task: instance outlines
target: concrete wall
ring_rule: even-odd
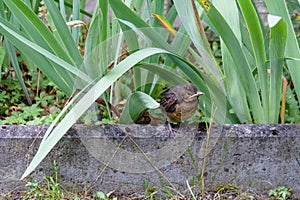
[[[295,125],[233,125],[213,126],[208,141],[206,131],[198,131],[197,125],[183,125],[170,136],[169,129],[163,126],[113,125],[90,126],[76,125],[68,133],[56,146],[43,162],[30,176],[33,179],[42,180],[42,176],[54,174],[50,163],[56,159],[60,175],[60,183],[70,189],[108,192],[116,189],[116,193],[145,193],[145,184],[154,186],[161,191],[167,189],[160,184],[171,182],[176,189],[183,191],[187,191],[186,181],[189,180],[192,186],[192,178],[197,179],[204,161],[204,156],[207,152],[205,171],[205,189],[210,190],[219,185],[228,184],[237,186],[241,189],[252,189],[257,192],[267,193],[269,189],[273,189],[280,185],[292,188],[296,196],[300,196],[300,166],[297,162],[300,157],[300,129]],[[47,127],[39,126],[11,126],[1,125],[0,130],[0,193],[5,193],[22,189],[27,181],[18,181],[39,146],[41,138]],[[190,155],[185,149],[190,149]],[[145,154],[140,153],[141,149]]]

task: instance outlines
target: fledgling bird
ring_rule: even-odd
[[[163,111],[167,118],[168,122],[168,123],[173,122],[181,122],[186,120],[193,116],[196,111],[198,107],[198,98],[199,96],[205,94],[203,93],[198,91],[196,87],[195,86],[191,84],[186,84],[188,85],[177,86],[179,85],[174,86],[168,90],[160,101],[160,105]]]

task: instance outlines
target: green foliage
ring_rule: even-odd
[[[48,124],[52,123],[60,111],[59,107],[53,112],[52,112],[47,115],[42,115],[42,112],[44,112],[44,109],[40,108],[37,104],[33,104],[32,106],[27,106],[24,104],[20,104],[19,106],[19,110],[17,111],[13,111],[9,116],[8,111],[7,109],[5,113],[8,116],[3,120],[1,120],[1,124],[22,124],[33,125]]]
[[[3,103],[4,102],[8,99],[9,99],[9,96],[6,91],[2,91],[0,94],[0,99]]]
[[[45,176],[44,179],[46,181],[46,185],[44,186],[42,186],[35,180],[31,182],[27,182],[25,186],[28,187],[29,191],[27,193],[25,198],[32,199],[32,198],[37,199],[63,199],[63,194],[61,189],[60,186],[58,178],[58,171],[57,166],[55,160],[53,163],[53,172],[54,172],[53,176]]]
[[[95,199],[98,200],[117,200],[117,197],[115,197],[111,198],[110,195],[111,194],[106,194],[102,192],[96,192]]]
[[[32,182],[27,182],[25,186],[29,188],[29,190],[27,194],[28,195],[33,196],[35,198],[40,199],[44,196],[38,182],[35,180]]]
[[[296,34],[300,34],[299,33],[300,27],[300,14],[299,1],[295,0],[287,0],[287,4],[288,10],[291,16],[291,18],[292,24]],[[297,35],[297,40],[299,45],[300,43],[300,39],[299,35]]]
[[[24,96],[22,93],[13,91],[11,97],[10,101],[12,102],[10,103],[18,103],[20,99]]]
[[[46,95],[46,91],[42,91],[38,97],[35,97],[35,103],[30,106],[23,103],[24,99],[24,95],[20,86],[16,81],[2,81],[4,90],[0,93],[0,104],[1,106],[0,113],[2,117],[1,124],[30,124],[34,125],[41,124],[50,124],[58,114],[60,111],[59,105],[65,96],[65,95],[56,90],[55,87],[47,86],[53,89],[54,94],[52,95]],[[59,99],[54,99],[55,94],[58,94]],[[51,112],[46,110],[49,110],[52,109]]]
[[[60,14],[54,2],[52,1],[45,1],[50,14],[51,19],[54,19],[54,24],[50,23],[52,30],[59,30],[53,34],[49,29],[38,17],[35,13],[21,1],[5,1],[6,6],[11,10],[22,25],[24,29],[19,30],[7,23],[6,18],[0,18],[2,28],[1,32],[9,37],[8,39],[14,44],[25,57],[32,58],[32,62],[41,69],[41,71],[63,91],[69,95],[72,93],[72,89],[74,82],[74,73],[78,75],[82,78],[87,78],[86,75],[76,69],[82,64],[82,59],[76,46],[73,40],[70,32],[66,24]],[[57,66],[61,64],[61,68]],[[47,58],[43,56],[45,54]]]
[[[284,200],[288,198],[291,194],[291,190],[289,188],[282,186],[278,186],[276,189],[272,190],[269,191],[269,195],[270,197],[274,196],[277,200]]]
[[[22,115],[22,112],[12,112],[11,116],[7,117],[3,120],[0,122],[3,124],[26,124],[26,122]]]
[[[2,71],[4,59],[5,59],[5,54],[6,54],[5,50],[3,46],[0,46],[0,72]],[[0,82],[2,78],[2,74],[0,73]]]
[[[44,91],[40,93],[39,96],[34,98],[36,102],[37,105],[41,105],[44,106],[49,105],[49,102],[53,100],[55,98],[52,96],[45,95],[45,92]]]
[[[8,99],[9,101],[9,96],[6,91],[2,91],[0,94],[0,115],[3,115],[5,112],[9,107],[7,103]]]
[[[225,1],[215,1],[204,5],[202,1],[188,1],[176,0],[164,14],[164,1],[132,1],[108,0],[97,1],[89,28],[80,20],[80,10],[79,1],[73,1],[71,15],[75,17],[70,22],[65,16],[66,11],[63,1],[59,1],[59,7],[52,0],[44,0],[48,15],[44,16],[47,23],[42,22],[36,14],[36,5],[29,6],[18,0],[3,0],[0,4],[0,31],[4,36],[10,57],[20,83],[22,78],[19,67],[13,45],[17,48],[28,67],[30,73],[37,73],[33,70],[37,66],[44,75],[69,97],[75,89],[81,90],[64,108],[48,129],[36,155],[24,174],[23,178],[31,172],[82,114],[87,113],[84,123],[92,123],[98,119],[97,113],[90,108],[98,97],[102,97],[106,103],[115,105],[125,98],[131,97],[131,93],[138,91],[153,102],[164,88],[160,85],[170,86],[189,81],[206,94],[199,99],[199,107],[205,115],[202,119],[207,119],[215,111],[214,123],[278,123],[282,93],[281,89],[282,83],[283,65],[286,64],[295,88],[287,102],[287,119],[291,122],[296,121],[298,116],[291,109],[300,107],[296,103],[299,98],[299,68],[297,59],[284,60],[287,58],[299,58],[299,50],[287,11],[285,1],[279,0],[274,3],[266,2],[269,12],[269,27],[267,33],[251,0]],[[25,119],[37,122],[37,118],[42,117],[40,108],[49,107],[49,103],[54,101],[53,97],[42,91],[31,108],[23,107],[20,111],[7,113],[7,123],[23,123]],[[200,21],[199,15],[220,38],[221,52],[217,43],[209,44]],[[142,100],[138,110],[131,110],[134,101],[128,101],[124,110],[133,120],[150,107]],[[172,25],[178,15],[182,22],[176,33],[170,25],[164,30],[158,20],[163,18],[165,24]],[[106,106],[101,123],[108,123],[112,121],[110,107]],[[89,30],[85,40],[81,40],[80,35],[84,32],[78,27],[67,27],[76,22]],[[24,98],[21,92],[13,91],[12,102],[17,103]],[[5,93],[1,93],[4,98],[0,103],[5,107],[10,106]],[[84,41],[85,48],[81,51],[77,50],[79,41]],[[29,101],[27,88],[21,87],[28,102]],[[162,17],[155,18],[151,13]],[[222,66],[220,66],[220,57],[222,57]],[[46,87],[42,80],[42,88]],[[109,14],[112,9],[112,18]],[[66,114],[68,108],[72,109]],[[172,30],[172,35],[167,31]]]
[[[43,109],[36,107],[39,105],[35,104],[29,107],[24,105],[25,104],[21,104],[19,105],[22,110],[23,110],[22,115],[22,117],[25,119],[29,119],[30,121],[30,119],[38,117],[43,110]]]
[[[54,119],[60,111],[60,108],[53,105],[60,101],[54,100],[54,95],[45,95],[46,91],[42,91],[39,96],[40,97],[35,97],[36,103],[29,106],[22,103],[24,100],[24,96],[20,87],[14,80],[13,82],[9,82],[6,86],[6,90],[3,90],[0,94],[0,104],[1,106],[0,113],[4,120],[1,120],[1,124],[36,124],[34,125],[41,124],[50,124]],[[45,111],[45,109],[50,109],[50,107],[53,107],[50,113]],[[61,100],[64,96],[64,94],[60,94]]]
[[[286,122],[291,123],[299,122],[300,120],[300,111],[299,113],[300,107],[299,100],[296,99],[294,91],[289,88],[287,88],[286,100],[287,104],[285,114],[285,118]]]
[[[84,124],[90,125],[95,123],[97,120],[97,112],[95,111],[88,110],[86,114],[84,116],[83,120]]]
[[[145,197],[150,200],[152,200],[156,199],[156,197],[157,189],[153,186],[149,185],[149,181],[147,181],[149,180],[145,181],[143,185],[145,192]]]
[[[95,194],[91,194],[88,198],[86,195],[80,194],[74,193],[76,192],[68,191],[64,190],[60,185],[59,175],[58,171],[58,167],[55,161],[54,160],[52,164],[53,170],[53,174],[52,174],[48,176],[44,176],[44,178],[43,182],[38,182],[37,180],[29,181],[24,185],[27,187],[26,193],[21,193],[21,197],[24,199],[36,199],[40,200],[47,199],[71,199],[78,200],[82,199],[80,197],[83,199],[106,200],[116,200],[119,198],[115,197],[112,197],[112,192],[107,194],[105,194],[102,192],[96,192]]]
[[[99,200],[108,200],[108,199],[104,193],[102,192],[98,192],[97,191],[96,196]]]
[[[150,96],[144,93],[138,91],[136,92],[131,94],[128,98],[125,108],[124,108],[120,118],[120,123],[127,123],[131,121],[131,123],[136,121],[140,115],[149,109],[155,109],[159,107],[159,103],[158,103]]]

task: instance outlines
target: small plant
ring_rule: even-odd
[[[46,185],[45,186],[39,185],[39,183],[35,180],[31,182],[27,182],[25,186],[29,188],[29,191],[28,191],[26,196],[25,199],[63,199],[64,196],[63,195],[58,179],[58,169],[55,161],[53,161],[53,172],[54,172],[53,176],[45,176],[44,179],[46,181]]]
[[[231,192],[237,194],[239,193],[239,189],[235,186],[231,185],[220,185],[216,187],[215,190],[216,193],[225,194],[223,193]]]
[[[29,188],[29,191],[27,193],[27,197],[30,196],[35,198],[40,199],[44,196],[42,188],[40,187],[38,182],[35,180],[32,182],[27,182],[25,186]]]
[[[16,81],[2,81],[1,83],[0,98],[0,117],[1,121],[0,124],[25,124],[29,125],[48,124],[52,123],[55,118],[61,110],[64,104],[65,94],[53,86],[43,89],[39,95],[34,98],[34,103],[30,105],[23,103],[25,99],[20,87]],[[31,95],[33,96],[34,91],[30,91]]]
[[[36,103],[38,105],[47,106],[49,102],[50,101],[54,99],[54,96],[49,96],[45,95],[45,94],[44,90],[43,93],[42,91],[38,97],[35,97]]]
[[[282,186],[278,186],[276,189],[272,190],[269,191],[269,195],[270,197],[274,196],[277,200],[284,200],[288,198],[291,194],[291,190],[289,188]]]
[[[45,179],[47,183],[47,187],[46,187],[49,194],[51,198],[56,199],[62,199],[63,197],[62,191],[60,187],[60,185],[58,179],[58,170],[56,162],[57,161],[53,161],[53,166],[52,164],[54,174],[52,178],[52,176],[45,176],[44,179]]]
[[[14,111],[13,111],[9,114],[10,111],[8,110],[4,113],[9,116],[5,118],[1,123],[6,124],[26,124],[26,122],[29,122],[35,119],[39,119],[40,115],[43,111],[44,110],[38,107],[37,108],[37,104],[33,104],[32,106],[27,106],[24,104],[19,104],[19,105],[16,109],[18,110]]]
[[[117,197],[115,197],[111,198],[110,196],[112,193],[111,192],[107,194],[106,194],[102,192],[96,192],[96,196],[95,194],[96,198],[94,199],[101,200],[111,200],[109,199],[113,200],[117,200]]]
[[[102,192],[97,192],[96,194],[96,198],[99,200],[108,200],[107,196]]]
[[[155,199],[155,194],[157,193],[157,189],[153,186],[150,186],[148,181],[149,180],[145,181],[143,185],[145,192],[145,197],[150,200]]]

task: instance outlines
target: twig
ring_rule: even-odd
[[[38,138],[41,133],[42,133],[44,126],[43,124],[42,129],[42,130],[38,132],[31,144],[29,145],[28,150],[25,156],[27,159],[26,164],[27,168],[29,165],[30,153],[34,144]]]
[[[175,192],[177,191],[175,186],[174,186],[166,176],[166,175],[163,174],[161,170],[160,170],[152,163],[150,159],[144,152],[136,142],[129,136],[128,137],[132,142],[138,149],[149,163],[159,174],[163,177]]]
[[[41,73],[40,74],[40,70],[41,69],[37,68],[38,75],[37,82],[37,86],[36,97],[40,96],[39,95],[40,79]]]
[[[285,120],[285,116],[286,102],[286,91],[288,83],[287,79],[283,76],[282,77],[283,82],[282,91],[282,103],[280,116],[281,120],[281,124],[284,124]]]
[[[104,167],[99,174],[96,179],[92,182],[90,187],[87,190],[88,193],[90,190],[93,186],[103,174],[104,172],[108,167],[114,158],[121,146],[124,142],[125,140],[128,136],[126,133],[126,136],[125,136],[117,147],[114,153],[110,159],[105,165]]]
[[[208,149],[210,137],[211,129],[213,121],[213,118],[215,114],[217,107],[211,114],[210,120],[209,127],[207,131],[207,135],[205,151],[203,163],[202,167],[201,178],[202,179],[201,186],[201,190],[202,198],[204,198],[204,183],[205,185],[204,181],[204,177],[206,162],[208,151],[207,151]],[[213,105],[212,106],[213,108]]]

